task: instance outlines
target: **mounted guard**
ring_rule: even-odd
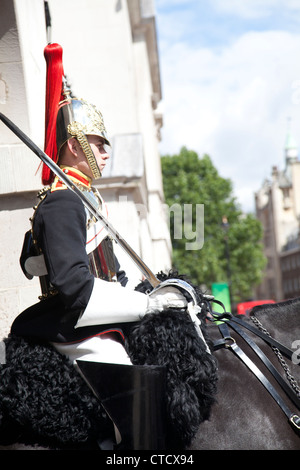
[[[92,181],[100,177],[108,159],[110,143],[107,137],[102,114],[91,103],[72,97],[64,77],[62,61],[62,48],[57,44],[50,44],[45,49],[47,66],[45,153],[60,170],[56,175],[45,161],[42,171],[43,184],[50,185],[39,193],[40,200],[32,218],[32,228],[26,235],[21,260],[21,265],[27,277],[39,276],[42,289],[40,302],[30,307],[17,317],[11,328],[12,335],[41,339],[51,343],[55,349],[73,361],[91,387],[95,391],[94,379],[97,373],[96,393],[116,427],[116,441],[126,448],[164,448],[164,394],[165,372],[163,367],[134,367],[124,347],[124,342],[129,330],[147,314],[160,312],[169,308],[185,311],[188,303],[178,286],[161,284],[157,281],[156,289],[149,295],[126,288],[127,278],[114,255],[109,223],[105,222],[106,206],[98,191],[92,187]],[[134,432],[142,421],[144,430],[142,438]],[[96,220],[94,209],[97,215],[102,213],[102,220]],[[69,183],[78,194],[69,190]],[[128,397],[134,396],[133,403]],[[118,390],[118,399],[114,397]]]

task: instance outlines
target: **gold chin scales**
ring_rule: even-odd
[[[86,136],[83,131],[81,124],[75,121],[68,125],[68,133],[74,137],[76,137],[86,157],[94,178],[96,179],[102,176],[94,155]]]

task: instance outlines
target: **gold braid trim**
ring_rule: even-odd
[[[29,219],[31,223],[31,233],[33,245],[37,255],[43,254],[42,250],[38,244],[33,228],[34,221],[38,207],[45,198],[47,194],[50,189],[50,185],[42,189],[38,192],[37,197],[39,198],[39,202],[33,207],[34,211],[33,216]],[[44,300],[59,294],[55,287],[51,284],[49,280],[48,275],[42,275],[44,276],[39,276],[40,284],[41,289],[42,293],[38,298],[40,300]]]

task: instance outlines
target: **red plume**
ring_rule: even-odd
[[[56,124],[59,102],[64,99],[62,82],[64,73],[63,69],[62,56],[63,51],[61,45],[54,43],[46,46],[44,50],[44,54],[47,65],[46,84],[45,124],[45,134],[44,151],[56,164],[57,160],[56,131]],[[42,182],[45,186],[51,184],[54,178],[53,172],[43,163],[42,176]]]

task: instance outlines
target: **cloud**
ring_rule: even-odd
[[[161,153],[177,153],[183,144],[201,155],[209,153],[221,176],[231,178],[239,201],[246,212],[254,209],[254,192],[258,190],[264,178],[270,176],[272,165],[284,166],[284,144],[287,127],[287,117],[291,117],[293,123],[300,122],[300,68],[298,57],[300,49],[300,35],[282,31],[250,31],[240,35],[236,39],[222,47],[203,47],[198,44],[191,44],[179,38],[170,44],[165,37],[161,44],[161,63],[163,90],[164,125],[162,133]],[[234,2],[227,0],[225,4],[233,6]]]
[[[237,17],[251,19],[255,19],[273,16],[274,12],[279,12],[300,11],[300,6],[298,0],[229,0],[210,0],[216,11],[237,16]]]

